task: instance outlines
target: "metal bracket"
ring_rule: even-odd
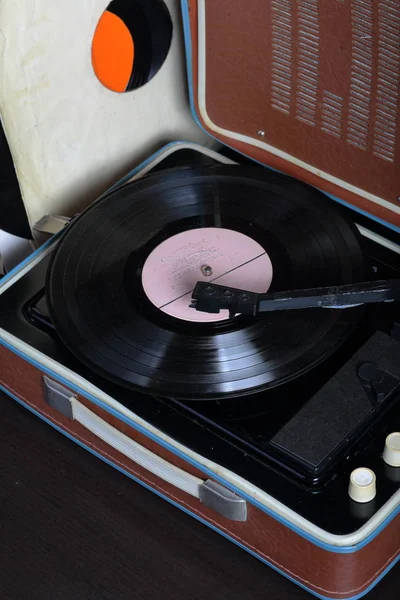
[[[45,215],[38,221],[34,224],[33,229],[38,232],[50,234],[54,235],[63,229],[71,220],[69,217],[58,215]]]
[[[45,391],[45,399],[48,405],[61,413],[65,416],[72,419],[73,415],[72,407],[70,401],[71,397],[76,398],[76,395],[67,388],[43,375]]]
[[[246,501],[233,492],[219,484],[210,480],[206,480],[200,487],[200,492],[199,497],[201,502],[218,513],[230,520],[244,522],[247,520],[247,505]]]

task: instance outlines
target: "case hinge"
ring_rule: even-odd
[[[33,229],[38,232],[45,233],[53,235],[61,231],[64,227],[70,223],[71,219],[67,217],[59,215],[45,215],[38,221],[34,224]]]

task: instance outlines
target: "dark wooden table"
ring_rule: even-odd
[[[199,600],[239,599],[310,600],[311,596],[230,542],[102,462],[50,427],[0,392],[0,434],[1,460],[0,483],[0,599],[5,600],[102,600],[148,599]],[[400,564],[390,572],[366,598],[370,600],[393,600],[398,597],[400,582]]]

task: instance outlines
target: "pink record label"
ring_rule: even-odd
[[[262,246],[248,236],[232,230],[211,227],[194,229],[180,233],[164,241],[150,253],[145,262],[142,273],[142,282],[145,293],[151,302],[158,308],[169,315],[181,319],[194,322],[215,322],[229,318],[229,311],[222,311],[218,314],[210,314],[197,311],[189,306],[193,289],[198,281],[214,282],[219,285],[225,285],[260,293],[266,292],[271,284],[273,271],[270,259]]]

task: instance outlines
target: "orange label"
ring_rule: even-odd
[[[122,20],[117,15],[105,10],[99,21],[94,36],[92,46],[92,63],[94,71],[100,82],[109,89],[118,92],[124,92],[128,85],[133,70],[134,54],[134,43],[131,35],[128,29]]]

